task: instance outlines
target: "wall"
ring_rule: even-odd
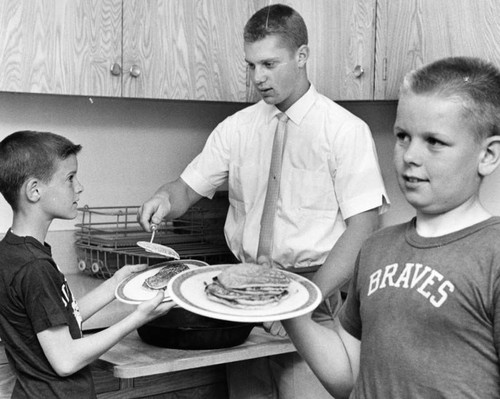
[[[83,146],[83,151],[78,155],[79,165],[78,177],[85,188],[80,201],[81,206],[88,204],[92,206],[127,205],[141,204],[155,190],[160,183],[178,176],[185,166],[201,149],[210,131],[227,115],[241,108],[243,104],[230,104],[160,101],[148,101],[121,99],[0,93],[0,139],[17,130],[43,130],[58,133]],[[10,226],[11,213],[2,196],[0,204],[0,233]],[[52,224],[52,230],[72,229],[74,221],[57,221]]]
[[[76,143],[82,144],[83,149],[79,157],[79,178],[85,188],[80,201],[81,206],[139,205],[151,195],[160,184],[177,177],[186,165],[202,148],[209,133],[223,118],[242,108],[245,104],[177,101],[162,101],[39,95],[11,93],[0,93],[0,140],[14,131],[26,129],[50,131],[64,135]],[[345,102],[341,104],[365,120],[371,127],[377,148],[380,163],[392,205],[390,211],[382,217],[383,226],[409,219],[414,212],[405,202],[398,189],[392,166],[392,151],[393,147],[392,126],[395,116],[396,102]],[[46,241],[53,245],[55,259],[66,273],[76,272],[76,259],[73,249],[73,229],[76,221],[54,221]],[[493,213],[500,215],[500,204],[496,200],[500,193],[499,171],[486,182],[483,198],[486,205]],[[11,211],[0,195],[0,236],[8,229],[11,222]]]

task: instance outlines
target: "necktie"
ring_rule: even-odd
[[[279,194],[281,176],[282,160],[285,139],[286,125],[288,118],[284,113],[278,114],[278,123],[274,137],[271,162],[268,180],[268,184],[262,217],[258,248],[257,257],[259,263],[267,263],[272,267],[272,260],[271,260],[273,241],[274,222]]]

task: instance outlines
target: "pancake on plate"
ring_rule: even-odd
[[[206,285],[205,292],[208,298],[213,301],[221,303],[234,308],[251,309],[276,305],[282,300],[289,295],[288,288],[290,283],[290,279],[285,273],[278,269],[254,264],[247,264],[237,264],[229,267],[216,276],[211,283]]]
[[[168,283],[173,277],[181,272],[189,269],[188,265],[181,263],[174,263],[176,264],[168,265],[163,267],[155,274],[145,279],[143,285],[145,287],[154,290],[163,290],[167,288]]]

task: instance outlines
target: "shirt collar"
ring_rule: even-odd
[[[40,250],[51,258],[51,246],[46,243],[43,244],[41,243],[33,237],[29,236],[18,236],[9,229],[6,233],[5,238],[6,242],[12,245],[25,245],[32,246]]]
[[[288,117],[288,118],[294,122],[294,124],[299,125],[316,100],[318,94],[312,82],[307,92],[292,105],[285,113]],[[269,122],[277,115],[282,112],[275,106],[273,104],[269,116]]]

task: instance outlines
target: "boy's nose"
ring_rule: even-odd
[[[80,183],[78,179],[76,181],[75,189],[77,193],[80,193],[84,191],[84,186]]]
[[[421,152],[418,145],[415,143],[411,143],[406,149],[403,154],[403,158],[404,162],[409,164],[411,163],[415,164],[419,164],[421,161]]]

